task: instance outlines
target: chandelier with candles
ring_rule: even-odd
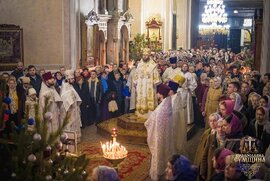
[[[224,24],[228,22],[227,14],[225,11],[225,5],[223,4],[223,0],[207,0],[207,2],[205,6],[205,10],[203,14],[202,15],[202,25],[199,25],[199,33],[202,35],[225,34],[228,34],[230,26],[228,24]]]
[[[128,154],[128,152],[125,147],[121,145],[116,141],[117,134],[117,130],[118,129],[114,128],[112,130],[112,141],[110,141],[105,143],[99,142],[101,143],[101,147],[103,152],[103,157],[107,160],[112,163],[114,168],[117,170],[117,165],[123,161],[127,156]]]

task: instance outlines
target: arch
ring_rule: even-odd
[[[121,27],[120,34],[121,34],[120,41],[119,57],[121,61],[128,62],[129,60],[129,33],[128,29],[126,25],[124,25]]]

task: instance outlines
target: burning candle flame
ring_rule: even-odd
[[[125,147],[119,144],[116,140],[117,132],[116,128],[113,128],[112,130],[112,134],[113,140],[105,143],[100,142],[103,153],[103,157],[109,159],[121,159],[127,157],[128,152]]]

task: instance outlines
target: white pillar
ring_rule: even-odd
[[[262,46],[261,57],[260,70],[261,74],[267,73],[270,72],[270,34],[269,36],[270,28],[270,1],[268,0],[264,0],[264,6],[263,13],[264,11],[263,18],[263,22],[262,39]]]
[[[191,47],[191,24],[192,8],[192,4],[191,0],[187,1],[187,17],[186,30],[186,34],[187,48],[190,49]]]
[[[181,1],[177,1],[177,33],[178,37],[177,42],[177,48],[181,47],[185,49],[186,49],[190,48],[191,24],[191,1],[189,0],[183,0]]]
[[[80,55],[80,52],[81,51],[80,44],[80,8],[79,1],[70,0],[70,56],[71,61],[67,68],[74,69],[76,68],[79,63],[81,53]]]

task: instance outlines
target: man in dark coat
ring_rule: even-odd
[[[80,106],[81,116],[82,128],[84,128],[92,124],[94,122],[89,121],[89,117],[90,119],[92,115],[93,117],[94,111],[94,107],[90,105],[90,103],[87,98],[88,94],[87,89],[87,82],[85,82],[83,76],[78,76],[80,77],[76,77],[74,84],[73,83],[74,88],[80,97],[82,101],[81,105]]]
[[[35,90],[36,90],[37,96],[38,98],[39,94],[41,87],[42,79],[40,75],[36,73],[36,67],[33,65],[29,65],[28,68],[28,74],[26,76],[30,78],[30,83]]]
[[[24,76],[24,72],[22,71],[24,71],[24,67],[23,62],[19,61],[17,64],[17,66],[15,70],[10,74],[16,78],[17,81],[20,77]]]
[[[94,107],[94,112],[95,110],[93,117],[96,123],[98,123],[100,120],[100,104],[102,99],[103,93],[102,83],[100,81],[97,77],[97,72],[94,70],[92,70],[91,73],[91,77],[88,79],[87,84],[87,95],[88,103]]]

